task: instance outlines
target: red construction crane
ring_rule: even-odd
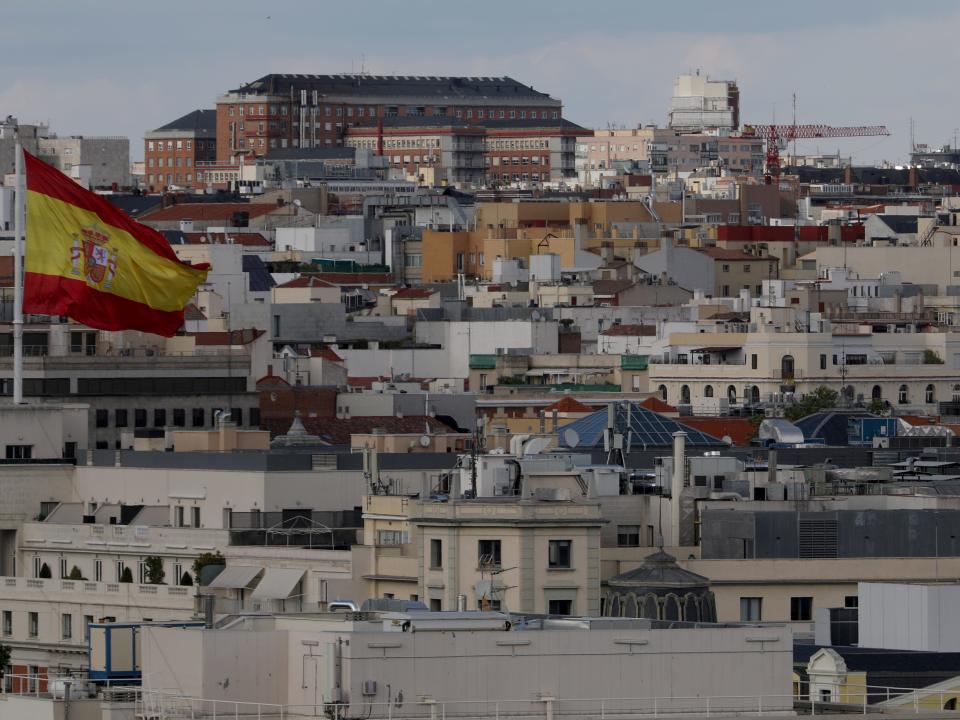
[[[780,150],[785,148],[790,141],[800,139],[847,137],[886,136],[891,134],[885,126],[863,126],[835,127],[823,124],[793,125],[745,125],[741,134],[742,137],[760,137],[766,140],[766,170],[768,181],[780,175]]]

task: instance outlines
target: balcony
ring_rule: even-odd
[[[131,583],[112,583],[59,579],[61,580],[18,577],[3,577],[0,583],[0,596],[5,602],[18,601],[42,603],[55,602],[85,603],[109,606],[152,608],[192,613],[194,609],[194,588],[189,586],[167,585],[154,585]]]
[[[235,546],[280,546],[324,550],[348,549],[358,541],[358,533],[363,524],[361,511],[320,511],[304,510],[295,512],[233,512],[230,516],[230,545]]]

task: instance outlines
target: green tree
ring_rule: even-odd
[[[3,676],[5,668],[9,665],[11,657],[11,649],[9,645],[0,644],[0,677]]]
[[[788,408],[785,412],[787,419],[793,421],[826,409],[837,407],[839,396],[837,392],[824,386],[820,386],[811,392],[806,394],[798,401],[793,405]]]
[[[206,552],[198,556],[195,560],[192,567],[194,574],[196,583],[200,585],[200,576],[202,569],[208,565],[225,565],[225,560],[220,551],[215,551],[214,553]]]
[[[923,353],[923,364],[944,364],[944,361],[935,350],[925,349]]]
[[[163,584],[165,576],[162,557],[157,556],[149,556],[144,559],[147,581],[150,584]]]
[[[52,575],[49,565],[47,563],[43,563],[41,567],[39,572],[38,577],[42,579],[51,579]]]
[[[128,567],[124,567],[119,582],[122,583],[133,583],[133,575],[131,569]]]
[[[180,585],[185,586],[191,586],[194,584],[193,579],[191,575],[188,571],[184,571],[180,580]]]
[[[874,397],[866,407],[867,411],[875,415],[881,415],[885,414],[887,407],[886,403],[881,399]]]
[[[78,566],[74,565],[71,569],[69,574],[68,579],[73,580],[86,580],[81,571]]]

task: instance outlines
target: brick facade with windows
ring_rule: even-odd
[[[158,191],[175,186],[189,188],[202,188],[207,185],[203,177],[204,166],[217,159],[216,114],[215,110],[196,110],[145,135],[144,140],[144,176],[147,187],[152,191]]]
[[[568,124],[562,120],[562,102],[508,77],[431,77],[352,75],[268,75],[218,97],[216,115],[217,157],[222,166],[239,164],[267,154],[270,150],[288,148],[327,148],[348,145],[348,138],[364,137],[384,126],[384,137],[408,132],[422,123],[430,128],[430,139],[453,138],[449,151],[466,153],[457,159],[457,174],[471,180],[487,175],[482,155],[486,143],[469,139],[493,128],[549,128],[565,136]],[[422,152],[382,152],[401,159],[391,161],[391,165],[405,168],[413,175],[417,166],[437,164],[427,145],[405,148]],[[542,175],[551,164],[546,155],[531,152],[518,156],[517,175]],[[573,164],[573,139],[569,148],[571,171]],[[559,157],[561,143],[554,143]],[[526,171],[521,159],[527,156]],[[379,155],[380,143],[374,149]]]

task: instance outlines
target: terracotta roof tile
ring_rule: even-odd
[[[334,284],[320,279],[316,274],[304,274],[287,282],[277,286],[277,288],[305,288],[324,287],[331,288],[336,287]]]
[[[184,220],[209,221],[232,221],[234,213],[245,212],[252,219],[269,213],[277,209],[276,204],[262,203],[179,203],[144,214],[139,218],[141,222],[162,222]]]
[[[316,357],[335,362],[343,362],[344,358],[338,355],[335,351],[326,346],[319,349],[311,349],[311,357]]]
[[[682,424],[721,440],[726,436],[732,440],[734,445],[740,446],[747,445],[756,433],[756,427],[751,423],[749,418],[735,417],[684,417],[680,419]]]
[[[393,299],[426,299],[432,296],[437,291],[424,288],[401,288],[392,294]]]
[[[613,325],[600,333],[601,335],[612,336],[632,336],[651,337],[656,335],[656,326],[652,325],[630,324],[622,324],[620,325]]]
[[[668,404],[659,398],[654,396],[651,396],[640,403],[640,406],[652,411],[659,413],[678,413],[678,409]]]
[[[591,413],[595,411],[595,408],[585,405],[573,397],[567,396],[545,407],[543,412],[550,413],[555,410],[559,412],[572,413]]]

